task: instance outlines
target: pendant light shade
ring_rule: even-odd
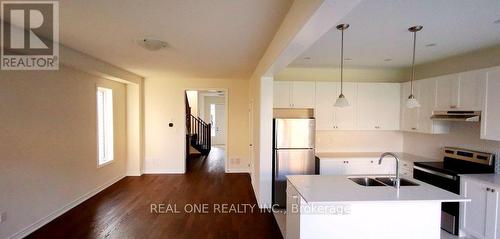
[[[349,24],[340,24],[336,26],[337,29],[341,31],[341,59],[340,57],[341,63],[340,71],[341,75],[341,90],[340,94],[337,99],[334,105],[336,107],[341,107],[341,108],[345,107],[349,107],[350,105],[343,93],[343,60],[344,62],[343,53],[344,31],[349,27]]]
[[[343,94],[340,94],[336,101],[334,105],[336,107],[341,107],[341,108],[345,107],[349,107],[350,105],[348,101]]]
[[[413,93],[413,83],[415,75],[415,61],[416,41],[416,33],[421,30],[422,30],[423,26],[412,26],[407,30],[413,33],[413,47],[412,66],[412,72],[410,82],[410,94],[407,100],[406,105],[407,108],[416,108],[420,107],[420,104],[416,98]]]

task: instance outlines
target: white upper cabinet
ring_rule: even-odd
[[[400,84],[392,83],[359,83],[358,88],[357,117],[358,129],[363,130],[399,130],[400,118]]]
[[[357,83],[344,83],[343,89],[343,93],[350,104],[350,106],[341,108],[339,107],[334,107],[334,126],[336,130],[353,130],[357,128],[356,108],[357,108]],[[338,84],[338,90],[337,97],[340,93],[340,84]]]
[[[274,81],[273,93],[273,102],[274,108],[291,108],[291,82],[283,81]]]
[[[464,72],[459,74],[459,100],[458,109],[462,110],[466,110],[481,111],[483,107],[484,101],[485,84],[486,82],[487,70],[477,70],[475,71]]]
[[[356,83],[344,83],[344,94],[352,106],[341,108],[333,106],[340,92],[340,82],[316,82],[316,105],[315,109],[316,127],[317,130],[351,130],[356,129],[356,119],[355,114],[357,87]]]
[[[314,108],[315,104],[315,82],[307,81],[274,81],[273,97],[274,103],[273,101],[274,108]]]
[[[487,74],[487,78],[485,82],[485,90],[486,92],[482,94],[484,101],[481,119],[481,139],[494,140],[500,141],[500,93],[499,95],[500,87],[500,67],[497,67],[488,69]]]
[[[295,108],[314,108],[315,104],[315,82],[298,81],[294,81],[293,80],[291,89],[292,89],[291,99],[292,107]]]
[[[486,77],[486,70],[478,70],[474,71],[470,71],[457,74],[453,74],[436,77],[436,97],[435,110],[472,110],[477,111],[481,110],[484,102],[481,96],[484,92],[484,88]]]
[[[436,95],[435,110],[453,110],[457,108],[459,103],[459,78],[458,74],[453,74],[449,75],[440,76],[435,78],[436,82]]]
[[[316,130],[334,130],[334,103],[337,96],[337,91],[338,85],[334,82],[316,82],[316,100],[315,104],[316,104],[314,112],[316,120]]]
[[[450,125],[448,122],[439,121],[435,121],[431,119],[433,112],[437,94],[436,93],[437,86],[437,82],[435,78],[420,80],[416,82],[418,86],[419,90],[418,98],[421,107],[417,108],[418,114],[418,123],[417,132],[431,134],[442,134],[449,133],[449,129]]]

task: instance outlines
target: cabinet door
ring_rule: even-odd
[[[461,208],[461,213],[460,228],[467,233],[475,237],[480,238],[486,238],[486,222],[487,206],[488,196],[487,187],[482,184],[472,180],[462,179],[461,182],[461,193],[463,196],[471,199],[471,202],[462,203]]]
[[[371,174],[372,172],[372,163],[373,159],[365,158],[348,158],[350,159],[346,159],[345,175],[354,175],[367,174]]]
[[[338,158],[334,159],[321,159],[320,168],[320,175],[345,175],[346,173],[346,166],[347,168],[346,160],[341,158]]]
[[[458,74],[452,74],[443,76],[436,77],[436,99],[435,110],[444,110],[457,109],[459,102],[459,85]]]
[[[273,94],[273,102],[274,108],[290,108],[291,106],[291,93],[290,95],[291,89],[291,83],[287,81],[274,81]]]
[[[356,118],[357,98],[357,83],[344,83],[343,93],[349,102],[351,106],[342,108],[334,107],[334,124],[336,130],[352,130],[356,129]],[[338,91],[337,96],[340,92],[340,84],[338,84]]]
[[[315,82],[311,81],[307,82],[299,81],[293,81],[292,84],[292,95],[291,99],[292,107],[295,108],[314,108],[315,104]]]
[[[498,204],[499,194],[496,189],[490,189],[490,191],[487,190],[487,197],[486,214],[485,237],[485,238],[490,239],[496,239],[500,237],[499,229],[499,222],[498,217],[499,209]]]
[[[378,122],[378,116],[383,113],[383,109],[379,109],[380,103],[379,104],[381,95],[385,92],[381,92],[378,84],[368,83],[359,83],[358,88],[357,117],[358,129],[363,130],[375,130],[380,129]]]
[[[315,110],[314,110],[316,121],[316,130],[331,130],[335,129],[334,118],[334,104],[335,100],[338,95],[338,83],[334,82],[316,82],[316,91]]]
[[[486,74],[486,70],[475,70],[477,71],[472,71],[460,73],[459,78],[459,110],[468,110],[481,111],[483,104],[483,98],[485,94],[486,89],[485,88]]]
[[[287,202],[286,225],[286,238],[296,239],[300,238],[300,209],[301,199],[300,195],[292,185],[287,181]]]
[[[411,108],[411,109],[406,107],[406,103],[408,98],[411,93],[411,89],[410,82],[406,82],[401,85],[401,125],[401,130],[412,132],[416,132],[419,128],[418,115],[419,111],[418,108]],[[418,81],[414,81],[414,94],[420,102],[419,92]]]
[[[486,87],[486,91],[483,110],[481,120],[481,139],[494,140],[500,141],[500,96],[499,92],[500,86],[500,67],[496,67],[488,70],[487,74]]]
[[[378,123],[377,127],[381,130],[400,130],[400,84],[390,83],[381,83],[376,86],[377,90],[379,94],[379,99],[377,108],[378,112]]]

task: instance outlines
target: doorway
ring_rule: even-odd
[[[219,103],[215,104],[210,104],[210,117],[212,129],[212,145],[215,146],[225,146],[226,142],[226,134],[225,130],[226,126],[225,117],[225,104],[222,104]]]
[[[223,89],[189,89],[185,91],[188,93],[186,104],[188,104],[190,108],[190,114],[202,122],[210,127],[210,140],[211,152],[215,153],[216,150],[218,155],[223,155],[225,169],[226,173],[228,168],[227,151],[227,124],[228,120],[227,103],[227,90]],[[189,154],[198,153],[189,146],[189,141],[187,141],[186,147],[187,159],[189,159]],[[206,160],[210,160],[215,157],[206,157]],[[187,135],[187,140],[190,140]]]

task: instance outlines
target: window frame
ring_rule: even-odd
[[[114,162],[114,117],[113,106],[114,102],[113,97],[113,90],[110,88],[100,86],[96,86],[96,122],[97,144],[97,168],[103,167]],[[102,133],[101,130],[101,123],[103,126]],[[101,142],[101,134],[104,142]],[[101,144],[103,148],[101,152]],[[101,153],[104,155],[101,158]]]

